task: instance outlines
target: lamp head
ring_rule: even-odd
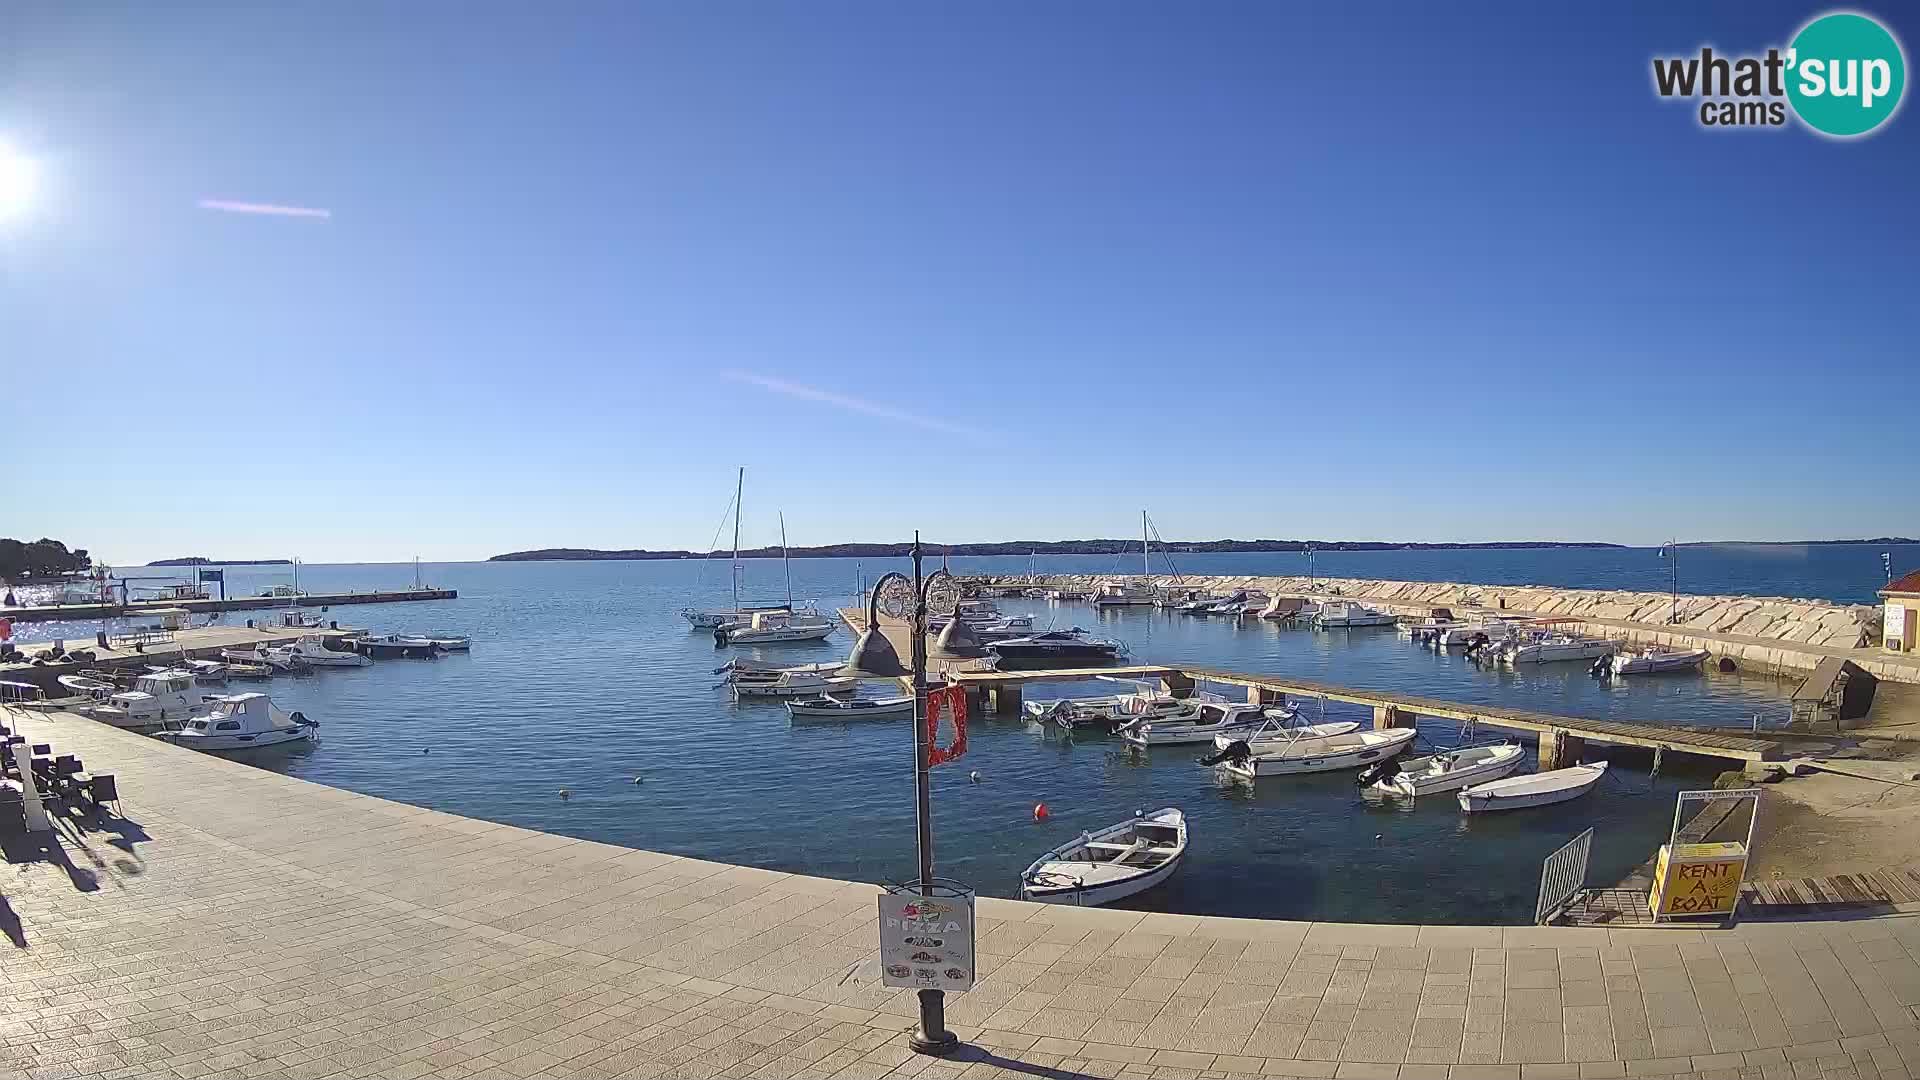
[[[842,675],[858,678],[899,678],[911,673],[901,662],[896,650],[884,633],[875,626],[860,633],[849,655],[846,665],[840,670]]]

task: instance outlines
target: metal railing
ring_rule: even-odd
[[[1536,925],[1543,925],[1584,887],[1594,829],[1589,827],[1571,841],[1548,856],[1543,862],[1535,919]]]

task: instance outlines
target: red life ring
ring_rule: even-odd
[[[929,767],[958,759],[967,752],[967,723],[965,691],[961,686],[953,685],[928,691],[925,722]],[[955,732],[954,743],[942,748],[937,742],[940,718],[943,712],[950,712]]]

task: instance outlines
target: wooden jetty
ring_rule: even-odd
[[[933,659],[928,670],[976,692],[981,707],[1006,716],[1019,713],[1023,689],[1028,683],[1083,680],[1103,677],[1160,681],[1174,694],[1189,692],[1200,682],[1246,688],[1248,702],[1278,702],[1282,697],[1319,698],[1371,707],[1376,728],[1412,726],[1417,716],[1430,716],[1478,726],[1537,733],[1540,769],[1553,769],[1578,762],[1588,741],[1747,762],[1778,760],[1781,744],[1769,739],[1651,724],[1590,719],[1495,706],[1453,702],[1392,691],[1352,688],[1317,681],[1182,665],[1142,665],[1006,671],[982,670],[977,662]],[[881,628],[904,660],[912,635],[907,623],[882,617]],[[840,615],[856,633],[864,626],[864,611],[843,608]]]
[[[90,669],[161,666],[195,658],[217,658],[222,649],[248,650],[287,644],[307,636],[335,637],[353,632],[353,628],[332,626],[320,627],[249,626],[235,625],[176,630],[153,635],[127,635],[110,639],[110,646],[102,649],[95,640],[69,641],[65,644],[94,654],[94,660],[70,663],[48,663],[43,660],[51,645],[46,642],[23,643],[19,648],[29,658],[29,662],[0,664],[0,681],[33,683],[55,697],[69,693],[57,684],[58,676]]]
[[[139,616],[164,609],[182,609],[196,613],[285,608],[289,606],[316,607],[457,599],[457,590],[438,588],[407,588],[364,592],[305,594],[297,597],[279,596],[256,596],[221,599],[173,599],[111,603],[38,605],[0,608],[0,617],[22,622],[75,620],[80,621]]]

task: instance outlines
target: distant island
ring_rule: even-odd
[[[1879,537],[1881,538],[1792,541],[1715,541],[1683,542],[1678,545],[1684,547],[1746,546],[1770,546],[1793,547],[1854,545],[1909,545],[1920,544],[1920,539],[1904,537]]]
[[[1553,542],[1525,541],[1474,543],[1428,543],[1284,540],[1216,540],[1154,544],[1154,551],[1172,553],[1352,551],[1504,549],[1623,548],[1627,545],[1592,542]],[[1139,551],[1139,540],[1094,539],[1062,541],[1020,541],[995,543],[925,544],[922,551],[931,555],[994,556],[1026,556],[1032,554],[1112,555]],[[696,559],[731,553],[725,550],[708,553],[680,550],[549,548],[507,553],[491,557],[488,561],[559,561]],[[910,555],[909,543],[848,543],[788,549],[787,554],[795,558],[884,558]],[[779,558],[782,550],[776,546],[741,550],[741,558]]]
[[[291,565],[292,559],[242,559],[238,560],[214,559],[195,556],[150,561],[147,566],[190,566]]]

